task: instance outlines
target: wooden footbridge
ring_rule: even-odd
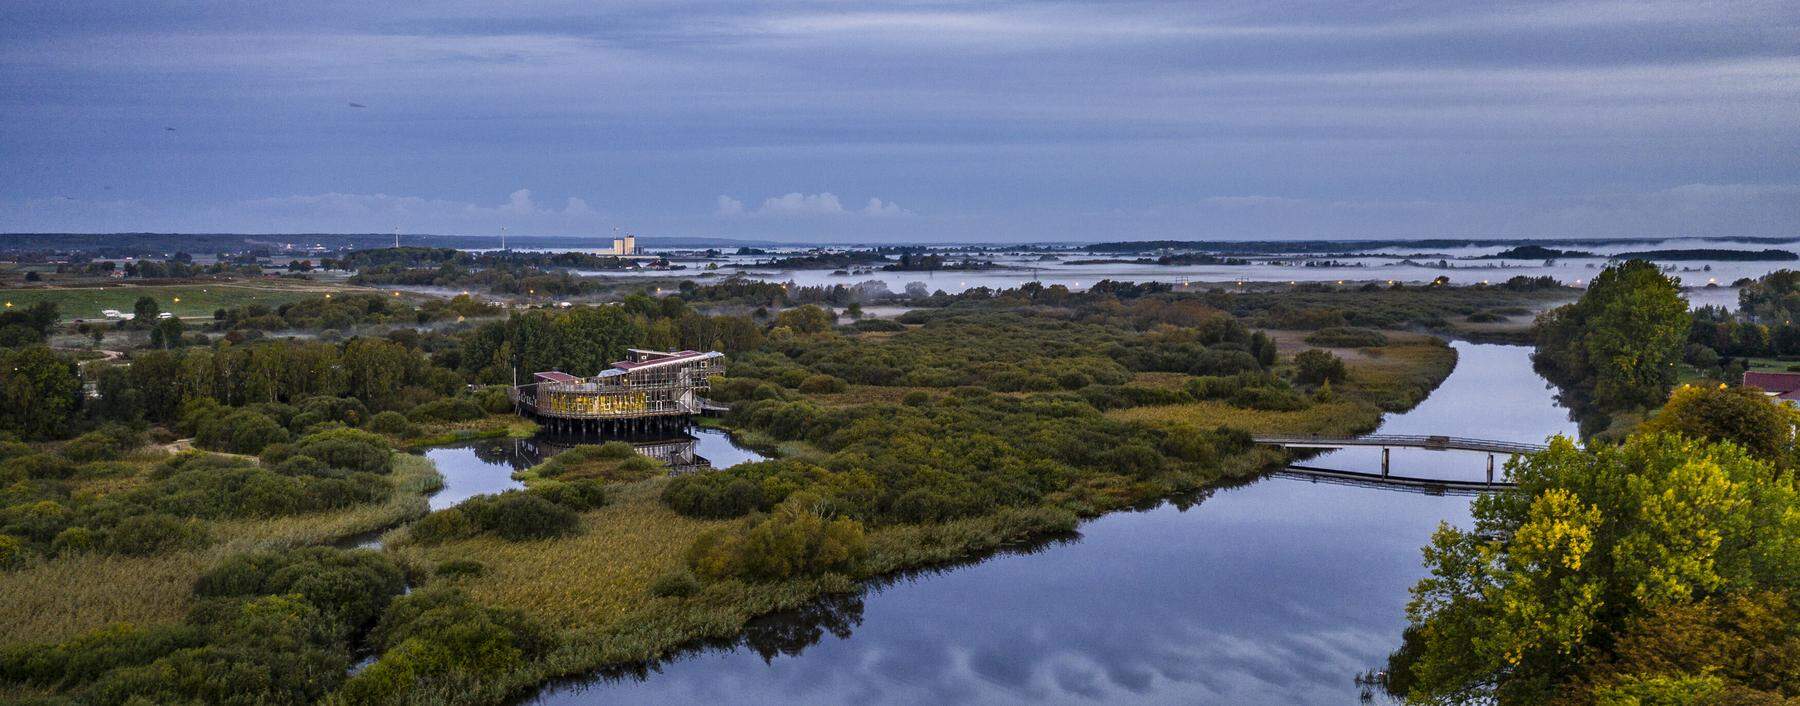
[[[1343,471],[1327,471],[1332,475],[1343,478],[1416,485],[1506,487],[1512,484],[1494,481],[1495,457],[1502,454],[1512,456],[1537,452],[1548,448],[1542,444],[1461,437],[1426,435],[1373,435],[1335,437],[1315,435],[1297,436],[1254,436],[1255,443],[1294,449],[1333,449],[1353,447],[1377,447],[1382,449],[1381,475]],[[1431,450],[1476,452],[1488,454],[1486,483],[1390,476],[1390,452],[1392,448],[1415,448]],[[1304,469],[1317,474],[1323,469]]]

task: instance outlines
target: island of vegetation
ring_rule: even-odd
[[[1634,259],[1669,261],[1708,260],[1713,261],[1783,261],[1800,260],[1800,255],[1792,251],[1777,249],[1767,249],[1756,251],[1733,249],[1697,248],[1693,249],[1668,249],[1625,252],[1612,256],[1615,260],[1630,260]]]
[[[1568,250],[1552,248],[1536,245],[1522,245],[1509,248],[1493,254],[1480,256],[1479,259],[1515,259],[1548,260],[1564,258],[1591,258],[1599,256],[1592,252],[1577,250]]]

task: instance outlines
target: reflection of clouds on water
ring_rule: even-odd
[[[541,701],[550,704],[619,702],[644,703],[1050,703],[1120,702],[1343,703],[1355,698],[1351,675],[1379,665],[1398,640],[1408,588],[1420,573],[1418,550],[1439,520],[1466,521],[1466,500],[1271,479],[1218,491],[1193,513],[1170,507],[1107,516],[1083,526],[1081,540],[1034,554],[1004,554],[972,566],[895,581],[858,600],[860,623],[836,609],[828,626],[762,625],[731,651],[706,650],[663,665],[648,680],[625,679],[584,691],[551,691]]]

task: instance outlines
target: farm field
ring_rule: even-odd
[[[0,289],[0,300],[14,307],[26,307],[44,301],[56,302],[63,320],[103,320],[101,312],[109,308],[130,313],[138,297],[149,296],[156,299],[162,311],[172,312],[183,318],[210,318],[217,309],[260,303],[273,307],[335,291],[369,291],[362,288],[307,281],[283,280],[241,280],[215,282],[154,285],[119,284],[114,285],[70,286]]]

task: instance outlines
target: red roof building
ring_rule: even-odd
[[[1800,372],[1766,372],[1748,371],[1744,373],[1742,384],[1749,387],[1756,387],[1775,397],[1785,400],[1800,400]]]

